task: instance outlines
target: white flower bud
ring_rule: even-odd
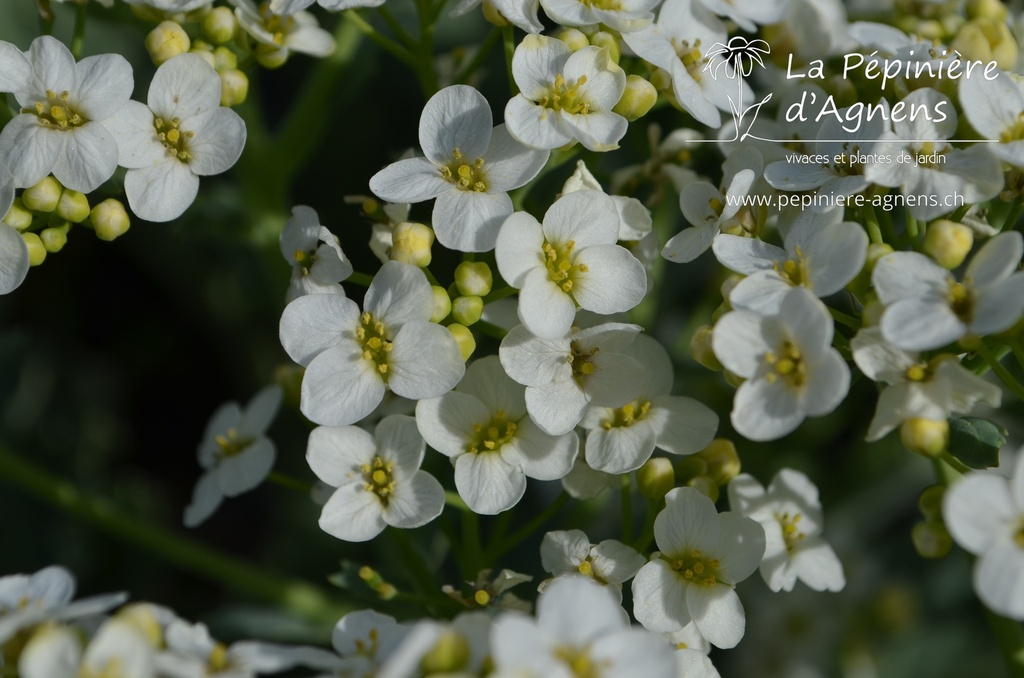
[[[430,228],[420,223],[404,222],[395,226],[392,235],[393,246],[390,255],[392,260],[420,267],[428,266],[431,261],[431,250],[434,240],[434,233]]]
[[[641,493],[647,498],[653,501],[662,501],[665,496],[675,485],[675,473],[671,461],[664,457],[653,457],[643,464],[636,474],[637,485]]]
[[[658,97],[657,90],[652,83],[638,75],[628,75],[626,85],[622,97],[612,110],[632,122],[647,114],[657,102]]]
[[[456,269],[454,277],[456,286],[462,295],[471,296],[485,296],[490,292],[493,284],[493,275],[489,266],[483,262],[462,262]]]
[[[448,316],[452,309],[452,304],[448,292],[443,287],[437,286],[432,286],[434,298],[434,309],[429,322],[438,323]]]
[[[37,266],[43,263],[47,255],[47,251],[39,235],[33,232],[21,233],[21,235],[27,247],[29,256],[29,262],[31,266]]]
[[[705,449],[698,452],[697,456],[706,463],[706,473],[717,485],[722,486],[727,484],[741,472],[741,461],[734,443],[730,439],[720,438],[712,441]]]
[[[215,44],[221,44],[229,42],[234,38],[238,25],[234,14],[230,8],[223,6],[213,8],[203,17],[202,26],[203,35]]]
[[[468,326],[473,324],[480,320],[483,308],[483,300],[478,296],[460,296],[453,301],[451,314],[454,320],[458,323]]]
[[[89,216],[91,209],[86,195],[77,191],[69,189],[64,189],[57,206],[55,212],[59,217],[73,223],[80,223],[86,220]]]
[[[145,42],[146,47],[155,65],[160,65],[174,57],[189,51],[191,46],[191,41],[181,25],[172,21],[163,21],[154,28],[147,36]]]
[[[464,362],[470,358],[475,350],[476,346],[475,338],[472,333],[466,326],[456,323],[452,323],[446,327],[455,339],[460,350]]]
[[[22,200],[25,207],[36,212],[51,212],[55,210],[60,200],[63,188],[59,182],[52,176],[47,176],[35,185],[26,189],[23,193]]]
[[[590,45],[587,36],[577,29],[573,28],[568,28],[558,35],[558,39],[567,44],[574,52]]]
[[[115,199],[107,199],[95,206],[91,212],[91,222],[97,236],[102,240],[111,241],[124,234],[130,228],[130,219],[122,203]]]
[[[244,102],[247,97],[249,84],[249,80],[245,73],[237,69],[232,69],[221,70],[219,73],[222,87],[221,92],[221,105],[228,107],[236,106]]]
[[[930,225],[926,234],[923,246],[924,252],[933,258],[939,265],[951,270],[962,264],[972,248],[974,242],[972,229],[963,224],[947,220],[939,220]]]
[[[608,48],[610,58],[614,63],[618,64],[621,57],[621,46],[618,40],[613,34],[604,31],[600,31],[590,36],[589,43],[595,46]]]
[[[67,241],[66,235],[71,226],[67,223],[61,226],[56,226],[43,229],[39,234],[40,240],[48,253],[54,253],[58,252],[63,248]]]
[[[949,440],[949,428],[947,420],[931,420],[919,418],[912,418],[903,422],[900,429],[901,442],[909,450],[930,458],[938,457],[946,451]]]

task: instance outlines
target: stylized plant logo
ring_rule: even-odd
[[[743,109],[743,78],[751,75],[755,63],[763,69],[765,65],[762,56],[770,53],[770,47],[767,42],[761,39],[749,40],[742,36],[734,36],[725,44],[718,42],[714,43],[705,55],[707,62],[703,70],[710,72],[711,77],[717,81],[719,71],[724,67],[728,77],[738,79],[738,97],[735,102],[729,95],[730,105],[735,122],[736,134],[732,141],[746,139],[761,107],[772,98],[771,92],[763,99],[747,108]],[[740,124],[750,111],[754,111],[744,133],[740,137]]]

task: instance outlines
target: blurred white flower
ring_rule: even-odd
[[[276,59],[285,59],[291,51],[318,57],[327,57],[335,51],[334,35],[320,27],[315,15],[308,12],[295,10],[287,14],[278,14],[265,2],[258,7],[250,0],[228,0],[235,8],[235,12],[239,25],[258,43],[265,49],[275,54]]]
[[[153,645],[144,633],[131,622],[115,617],[103,623],[83,651],[79,640],[80,636],[74,629],[61,625],[47,626],[32,636],[20,656],[18,664],[19,675],[23,678],[80,678],[84,676],[101,676],[105,678],[151,678],[155,675],[155,653]]]
[[[557,23],[566,26],[577,27],[603,24],[623,34],[639,30],[649,25],[654,18],[652,10],[662,0],[607,0],[595,2],[580,2],[576,0],[539,0],[548,16]]]
[[[0,295],[7,294],[19,287],[27,275],[30,264],[28,249],[26,244],[20,233],[7,224],[0,223]],[[15,190],[13,178],[4,165],[0,164],[0,219],[9,211],[13,203]]]
[[[620,601],[622,585],[634,576],[647,560],[630,547],[616,540],[608,539],[593,545],[582,530],[548,531],[542,539],[540,551],[542,567],[556,578],[567,576],[579,576],[586,577],[616,592]],[[548,580],[540,585],[541,592],[554,580]]]
[[[1024,100],[1024,94],[1019,83],[1014,81],[1006,72],[998,72],[993,80],[986,77],[963,78],[959,85],[959,98],[964,114],[973,127],[987,139],[998,140],[999,144],[985,144],[986,148],[1001,159],[1017,167],[1024,167]]]
[[[320,223],[319,217],[314,209],[302,205],[293,207],[291,219],[286,223],[280,236],[281,253],[292,268],[291,280],[286,296],[286,303],[306,294],[324,293],[345,295],[344,288],[338,284],[352,274],[354,268],[342,250],[338,238]]]
[[[374,678],[415,678],[422,675],[475,676],[488,674],[491,657],[489,640],[492,624],[491,618],[486,612],[477,611],[461,613],[448,623],[425,618],[414,624],[402,641],[386,660]]]

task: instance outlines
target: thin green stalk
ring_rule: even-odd
[[[962,222],[962,221],[970,209],[971,205],[966,204],[959,207],[951,214],[949,218],[951,221]]]
[[[485,560],[492,563],[505,553],[511,550],[521,542],[536,532],[552,518],[570,499],[569,494],[564,491],[539,514],[538,514],[526,525],[517,530],[511,535],[485,554]]]
[[[1002,381],[1008,387],[1022,400],[1024,400],[1024,385],[1017,381],[1009,371],[1001,364],[1000,359],[989,347],[979,340],[975,349],[979,354]]]
[[[906,216],[907,233],[911,240],[911,244],[916,250],[918,246],[919,232],[917,219],[907,211]]]
[[[340,600],[331,592],[301,580],[270,572],[215,550],[137,516],[108,500],[83,493],[73,483],[60,479],[37,467],[0,445],[0,481],[12,485],[79,520],[86,522],[196,576],[216,583],[239,594],[260,599],[315,621],[331,624],[355,607],[350,603]]]
[[[828,309],[834,320],[844,325],[853,329],[860,329],[861,323],[857,318],[841,312],[833,308],[829,307]]]
[[[416,0],[416,4],[419,15],[420,32],[416,53],[416,59],[413,67],[426,99],[430,98],[439,90],[439,86],[433,60],[436,11],[429,0]]]
[[[52,29],[55,17],[50,5],[50,0],[34,0],[39,14],[39,29],[40,35],[51,35]]]
[[[519,93],[519,89],[514,79],[512,67],[512,60],[515,50],[514,29],[512,25],[508,25],[501,28],[508,81],[511,96],[514,97]]]
[[[970,472],[970,468],[955,458],[952,454],[947,451],[941,455],[941,460],[947,464],[951,468],[959,474],[962,475]]]
[[[493,290],[482,298],[485,305],[510,296],[518,292],[518,289],[511,286],[506,286],[499,289]]]
[[[883,244],[884,242],[877,215],[872,205],[865,205],[863,209],[866,224],[871,242],[877,244]]]
[[[80,58],[83,46],[86,21],[86,2],[81,2],[76,5],[75,14],[75,18],[72,41],[69,49],[76,60]]]
[[[445,504],[463,512],[471,512],[471,510],[459,494],[453,491],[445,491]]]
[[[491,323],[482,320],[473,324],[472,328],[483,334],[500,340],[505,338],[507,331],[500,327]]]
[[[645,522],[640,534],[633,544],[633,549],[640,553],[644,554],[654,539],[654,523],[660,507],[659,503],[652,501],[647,501]]]
[[[312,489],[311,484],[272,470],[266,479],[270,483],[308,495]]]
[[[495,26],[488,34],[477,50],[473,57],[456,75],[455,82],[459,84],[465,84],[469,79],[479,68],[486,59],[501,36],[501,29]]]
[[[629,472],[621,476],[620,490],[621,506],[621,529],[622,535],[621,540],[624,544],[632,541],[632,486]]]
[[[1014,229],[1021,215],[1022,210],[1024,210],[1024,196],[1018,195],[1014,200],[1007,216],[1000,228],[1001,231],[1006,231]]]
[[[417,60],[409,50],[379,32],[354,9],[344,11],[344,20],[353,25],[365,36],[411,68],[415,69]]]
[[[398,39],[406,48],[412,48],[416,46],[416,41],[412,36],[393,16],[386,6],[382,5],[375,9]]]
[[[480,538],[479,521],[475,512],[472,511],[462,512],[462,541],[461,546],[464,552],[469,569],[474,578],[482,567],[482,552]]]
[[[366,274],[357,272],[353,272],[345,281],[364,287],[368,287],[373,280],[373,276]]]
[[[398,548],[403,561],[403,569],[410,583],[419,595],[437,602],[438,597],[443,595],[439,584],[434,577],[433,570],[413,543],[408,533],[404,530],[397,528],[389,527],[386,531],[387,535],[392,539]]]
[[[1000,616],[987,609],[985,613],[991,631],[1004,657],[1011,678],[1024,678],[1024,627],[1017,621]]]

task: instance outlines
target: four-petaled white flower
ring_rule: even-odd
[[[717,358],[727,369],[746,380],[737,391],[730,419],[738,432],[751,440],[763,441],[777,439],[791,432],[808,416],[820,416],[833,411],[847,394],[850,380],[849,368],[836,349],[831,346],[834,328],[831,316],[823,304],[809,290],[793,287],[782,300],[778,314],[762,315],[750,311],[736,310],[724,315],[715,326],[711,346]]]
[[[576,27],[603,24],[623,34],[640,30],[649,25],[654,18],[652,10],[661,0],[603,0],[583,2],[576,0],[540,0],[540,4],[551,19],[564,26]]]
[[[773,479],[767,490],[749,474],[740,474],[729,483],[728,490],[730,508],[760,523],[767,539],[765,551],[759,570],[771,591],[792,591],[798,578],[815,591],[841,591],[846,585],[842,566],[831,546],[820,537],[823,525],[823,517],[817,489],[806,475],[791,469],[782,469]]]
[[[105,678],[151,678],[155,676],[155,649],[146,634],[132,622],[114,616],[103,623],[83,651],[78,631],[66,625],[49,625],[32,636],[20,655],[17,674],[23,678],[80,678],[84,676],[101,676]]]
[[[274,53],[276,57],[283,60],[291,51],[318,57],[326,57],[333,53],[336,48],[334,38],[331,33],[321,28],[315,15],[297,8],[287,14],[279,14],[264,2],[258,7],[250,0],[228,0],[236,7],[235,12],[239,25],[259,44],[261,49]]]
[[[131,66],[121,55],[107,54],[88,57],[77,63],[68,48],[51,36],[40,36],[33,41],[28,52],[24,55],[9,46],[0,49],[0,73],[0,91],[12,91],[22,109],[0,132],[0,163],[8,167],[18,187],[31,187],[51,173],[64,187],[85,193],[91,192],[112,176],[118,164],[118,147],[115,139],[125,130],[115,115],[128,103],[134,85]],[[26,81],[23,76],[26,63],[31,67],[31,77]]]
[[[971,125],[981,134],[992,140],[998,140],[999,144],[986,144],[987,149],[1001,159],[1017,167],[1024,167],[1024,94],[1019,83],[1005,72],[998,72],[992,80],[987,77],[964,77],[959,84],[959,97],[963,111]]]
[[[456,341],[447,329],[429,321],[434,309],[434,294],[422,270],[408,264],[389,262],[382,266],[367,290],[362,314],[355,302],[339,295],[307,295],[294,300],[283,311],[280,327],[280,337],[283,346],[293,360],[306,368],[302,383],[300,410],[313,422],[329,426],[344,426],[361,420],[375,409],[389,389],[398,395],[414,399],[439,397],[454,387],[463,376],[465,366]]]
[[[180,54],[158,67],[148,90],[147,106],[130,100],[115,117],[118,131],[116,138],[119,154],[118,163],[128,169],[125,179],[125,190],[131,210],[142,219],[157,222],[169,221],[178,217],[192,204],[198,191],[199,177],[222,173],[234,165],[241,153],[246,139],[246,125],[235,112],[221,105],[221,81],[213,67],[196,54]]]
[[[512,286],[520,289],[518,311],[521,322],[532,333],[541,338],[554,339],[565,335],[573,324],[578,307],[605,315],[630,310],[642,300],[646,291],[646,274],[642,264],[626,249],[618,245],[619,221],[616,206],[610,197],[598,191],[577,191],[562,196],[546,211],[542,224],[527,212],[517,212],[506,219],[498,235],[495,252],[498,268],[503,278]]]
[[[546,434],[528,417],[523,387],[507,376],[496,356],[488,356],[473,363],[456,389],[439,398],[421,400],[416,406],[416,421],[420,431],[431,447],[451,458],[455,468],[455,484],[460,495],[474,512],[494,515],[519,503],[526,489],[526,477],[542,480],[552,480],[564,477],[571,469],[579,448],[579,439],[573,431],[556,436]]]
[[[536,621],[522,615],[506,614],[493,623],[491,639],[494,663],[500,675],[529,675],[547,678],[571,678],[581,676],[643,676],[650,678],[678,676],[671,646],[662,637],[639,628],[631,628],[628,617],[611,592],[592,581],[577,576],[553,581],[538,597]]]
[[[292,217],[285,225],[280,236],[280,248],[285,260],[292,266],[292,274],[286,297],[286,303],[306,294],[324,293],[345,295],[344,288],[338,283],[352,275],[353,266],[342,251],[338,238],[320,223],[319,217],[314,209],[302,205],[293,207]]]
[[[526,386],[526,406],[532,420],[544,431],[552,435],[560,435],[571,431],[582,419],[588,405],[619,408],[636,399],[646,379],[642,365],[622,352],[640,332],[640,326],[620,323],[606,323],[589,328],[578,330],[554,340],[537,338],[522,326],[514,327],[500,344],[499,355],[503,368],[512,379]]]
[[[635,618],[648,629],[665,633],[678,631],[693,621],[702,636],[718,648],[732,648],[741,640],[745,630],[745,613],[734,586],[757,570],[765,550],[765,532],[758,523],[735,512],[718,514],[711,500],[694,488],[684,487],[671,490],[666,496],[666,506],[655,519],[654,532],[659,552],[637,573],[632,585]]]
[[[586,461],[594,469],[608,473],[621,474],[637,469],[649,459],[656,447],[681,455],[692,454],[706,447],[714,438],[718,425],[718,417],[710,408],[691,398],[671,395],[674,369],[668,353],[656,339],[642,334],[623,350],[623,354],[635,358],[643,367],[647,379],[638,398],[618,408],[591,406],[581,422],[582,427],[589,430],[586,440]]]
[[[379,676],[383,666],[408,637],[412,629],[409,625],[397,622],[395,618],[370,609],[349,612],[337,622],[332,632],[332,646],[342,660],[341,670],[329,675],[347,678],[354,676]]]
[[[567,576],[579,576],[586,577],[615,591],[620,601],[622,585],[634,576],[647,560],[632,548],[616,540],[608,539],[593,545],[582,530],[551,531],[544,535],[540,550],[542,567],[556,578]],[[542,591],[554,580],[550,580],[541,584]]]
[[[225,497],[233,497],[253,489],[265,479],[272,469],[276,456],[275,444],[264,434],[275,418],[283,395],[279,386],[265,387],[253,397],[244,410],[237,403],[231,402],[222,405],[210,419],[197,452],[199,461],[205,472],[196,484],[191,504],[185,509],[184,522],[187,527],[195,527],[212,515]]]
[[[510,100],[505,109],[505,121],[512,136],[533,149],[554,149],[578,141],[591,151],[606,151],[615,149],[628,128],[626,119],[612,110],[624,93],[626,84],[626,74],[611,58],[607,48],[588,46],[574,52],[564,41],[531,33],[517,46],[512,61],[512,76],[521,93]]]
[[[313,472],[324,482],[337,488],[323,507],[319,523],[323,530],[340,539],[356,542],[366,541],[375,537],[388,525],[406,529],[422,526],[440,515],[444,505],[444,490],[435,478],[420,468],[425,452],[425,442],[417,429],[415,419],[404,415],[391,415],[381,420],[373,435],[356,426],[336,427],[319,427],[310,434],[306,458]]]
[[[979,557],[974,567],[973,580],[975,591],[984,604],[997,613],[1018,620],[1024,620],[1024,450],[1018,450],[1012,466],[1012,475],[1008,478],[992,471],[975,472],[954,483],[946,492],[943,503],[943,517],[951,535],[962,548]]]
[[[954,354],[944,353],[924,361],[917,352],[904,350],[886,341],[878,327],[862,328],[850,343],[854,361],[866,376],[876,382],[883,382],[889,385],[880,394],[874,417],[870,424],[866,438],[868,442],[878,440],[903,422],[913,418],[944,422],[951,414],[969,414],[977,403],[983,402],[998,408],[1001,401],[1000,387],[977,376],[961,365],[959,360]]]
[[[895,252],[880,259],[874,268],[872,280],[879,299],[885,306],[880,322],[883,338],[905,350],[925,350],[936,349],[968,335],[982,336],[1003,331],[1016,323],[1024,312],[1024,273],[1017,270],[1024,252],[1024,239],[1019,232],[1007,232],[993,237],[976,252],[965,270],[962,282],[957,282],[951,273],[924,255],[916,252]]]
[[[468,85],[455,85],[439,91],[426,103],[419,124],[419,141],[425,156],[400,160],[374,175],[369,182],[371,191],[386,201],[414,203],[436,198],[432,216],[432,224],[438,240],[445,247],[461,251],[476,252],[492,250],[502,221],[514,211],[507,191],[523,186],[537,175],[547,161],[550,153],[529,148],[514,139],[503,124],[493,128],[490,107],[483,95]]]

